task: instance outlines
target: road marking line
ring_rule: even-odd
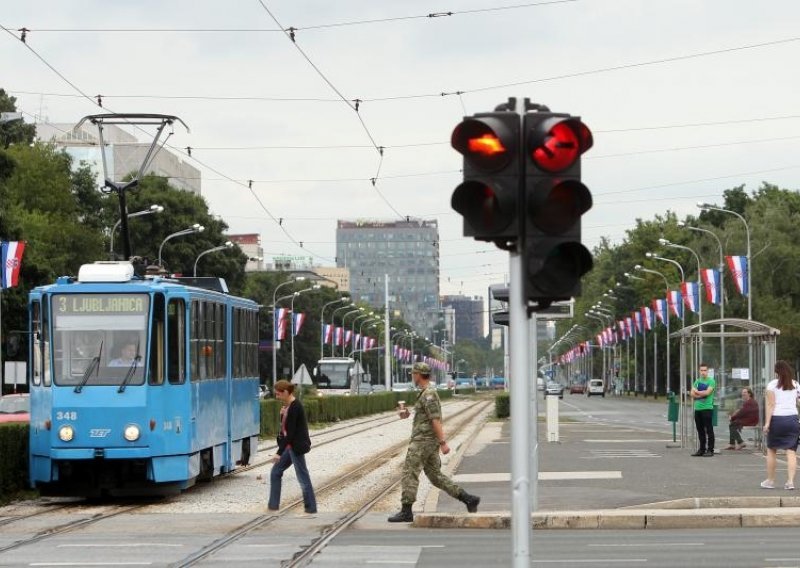
[[[558,480],[601,479],[622,479],[622,471],[547,471],[538,473],[538,480]],[[506,482],[510,481],[511,477],[510,473],[506,472],[501,473],[459,474],[452,477],[455,482],[477,483],[482,482]]]

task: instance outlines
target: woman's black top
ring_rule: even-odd
[[[286,436],[279,433],[277,438],[278,448],[277,454],[281,455],[284,452],[287,446],[291,446],[295,453],[300,454],[309,453],[311,445],[306,417],[303,406],[297,399],[290,403],[286,409],[286,415],[285,424]]]

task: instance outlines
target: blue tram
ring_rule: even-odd
[[[30,484],[46,495],[98,496],[103,495],[170,494],[248,462],[257,445],[260,423],[258,388],[258,303],[219,291],[188,285],[177,279],[136,276],[129,262],[100,262],[82,266],[77,279],[62,276],[55,284],[34,289],[29,298],[31,345],[29,375],[31,398],[30,446]]]

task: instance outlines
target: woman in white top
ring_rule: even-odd
[[[767,436],[767,479],[761,483],[761,487],[767,489],[774,489],[777,455],[777,450],[782,449],[786,450],[787,468],[787,480],[783,489],[793,490],[796,467],[796,453],[800,431],[800,424],[798,424],[798,384],[793,378],[795,373],[792,367],[786,362],[781,360],[776,363],[775,370],[777,378],[769,382],[766,393],[766,407],[763,431]]]

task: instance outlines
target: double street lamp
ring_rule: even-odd
[[[316,284],[308,288],[304,289],[294,293],[291,298],[290,307],[290,316],[291,350],[292,378],[294,378],[295,372],[295,351],[294,346],[295,342],[294,339],[295,335],[294,324],[294,302],[297,297],[304,293],[321,289],[321,284]],[[300,389],[302,392],[302,381],[301,379]]]
[[[350,301],[350,297],[343,296],[343,297],[324,304],[322,307],[320,317],[320,323],[321,327],[320,332],[320,359],[324,358],[324,334],[325,330],[324,313],[326,307],[339,303]]]
[[[164,244],[168,241],[176,237],[183,236],[191,234],[203,232],[205,228],[199,224],[194,224],[188,228],[171,234],[166,237],[161,243],[159,247],[158,256],[158,266],[161,267],[162,265],[162,252]]]
[[[297,277],[281,283],[273,290],[272,313],[272,370],[273,386],[277,380],[277,360],[276,356],[277,352],[278,332],[278,327],[276,319],[276,305],[278,300],[276,300],[278,290],[284,286],[305,280],[305,277]],[[279,299],[289,298],[291,295]]]
[[[164,211],[164,207],[160,205],[154,204],[147,209],[128,214],[127,215],[128,220],[129,218],[138,217],[151,214],[160,213]],[[109,257],[111,260],[115,260],[114,245],[114,236],[117,229],[123,220],[121,218],[116,221],[112,228],[110,236]]]
[[[194,264],[193,273],[193,277],[197,277],[197,266],[200,258],[207,254],[223,250],[231,249],[235,244],[231,241],[226,241],[224,244],[219,246],[208,249],[202,252],[197,256]]]
[[[703,210],[712,210],[730,214],[735,216],[741,220],[744,225],[746,233],[747,249],[746,248],[747,270],[747,286],[748,320],[752,320],[752,297],[751,276],[752,272],[751,259],[751,248],[750,231],[749,226],[744,217],[737,212],[721,208],[705,203],[698,203],[697,207]]]

